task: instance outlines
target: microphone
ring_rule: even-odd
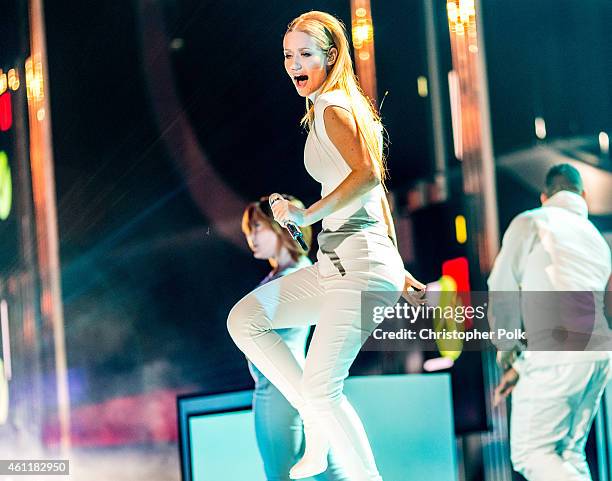
[[[282,226],[287,229],[291,236],[301,247],[304,251],[308,251],[308,246],[304,240],[303,235],[298,226],[291,222],[287,222]],[[275,193],[270,195],[268,199],[270,207],[272,207],[274,203],[284,198],[279,194]]]

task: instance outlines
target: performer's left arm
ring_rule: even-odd
[[[415,278],[409,271],[405,270],[405,279],[402,297],[413,305],[418,305],[424,303],[425,301],[422,295],[415,295],[414,290],[419,290],[423,291],[426,289],[426,285]],[[390,207],[387,199],[384,195],[381,199],[382,208],[387,226],[388,235],[391,239],[395,246],[399,251],[396,233]]]
[[[388,236],[392,241],[396,248],[398,247],[396,231],[395,230],[393,219],[386,195],[381,198],[381,204],[383,213],[387,227]]]

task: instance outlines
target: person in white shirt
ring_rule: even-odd
[[[588,481],[591,477],[584,450],[588,434],[605,388],[611,378],[612,352],[596,348],[579,351],[544,351],[530,345],[530,334],[542,319],[534,315],[524,298],[529,296],[528,291],[541,291],[533,297],[545,298],[543,291],[579,291],[591,293],[597,310],[592,326],[593,332],[604,333],[608,328],[603,310],[603,299],[611,272],[611,249],[596,227],[589,221],[585,193],[579,172],[569,164],[560,164],[549,170],[546,179],[546,191],[541,195],[542,207],[521,213],[511,223],[504,236],[501,249],[488,280],[490,295],[489,317],[492,325],[509,329],[524,326],[527,336],[528,351],[518,344],[498,354],[498,360],[506,370],[495,392],[495,405],[511,393],[510,449],[513,468],[530,481]]]

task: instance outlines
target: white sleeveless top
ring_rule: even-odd
[[[351,101],[343,90],[335,90],[321,94],[315,99],[314,108],[314,123],[308,135],[305,146],[304,161],[306,169],[311,176],[321,184],[321,196],[324,197],[334,190],[350,173],[351,169],[332,142],[326,133],[323,114],[327,106],[339,106],[352,113]],[[341,230],[347,233],[361,231],[375,231],[387,236],[387,228],[382,207],[382,199],[385,194],[383,186],[380,184],[322,220],[323,230],[335,232]]]

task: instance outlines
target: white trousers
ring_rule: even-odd
[[[383,481],[376,466],[366,433],[359,417],[343,393],[343,386],[349,370],[364,341],[376,326],[369,322],[361,323],[361,291],[380,291],[384,303],[389,304],[391,291],[399,294],[404,285],[404,264],[389,238],[379,234],[359,232],[343,239],[335,245],[331,255],[320,250],[317,254],[317,263],[259,287],[246,296],[233,307],[228,318],[228,330],[234,341],[249,359],[279,390],[298,411],[306,423],[311,422],[328,436],[335,455],[351,481]],[[303,369],[281,338],[273,329],[312,325],[316,326]]]
[[[512,393],[511,430],[510,434],[511,456],[514,469],[520,473],[529,481],[592,481],[585,455],[585,446],[590,428],[600,403],[603,392],[611,377],[610,361],[597,361],[539,367],[531,366],[526,362],[516,386]]]

